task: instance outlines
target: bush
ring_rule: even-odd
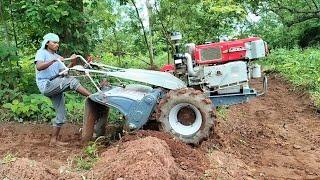
[[[141,55],[134,56],[130,55],[118,56],[114,56],[114,55],[110,53],[106,53],[104,54],[103,54],[101,59],[100,60],[96,60],[95,62],[99,62],[110,66],[114,66],[124,68],[131,68],[146,69],[150,69],[149,62],[150,61],[148,57]],[[162,67],[163,65],[167,63],[167,55],[166,53],[162,53],[155,57],[154,64],[158,67]]]
[[[33,119],[37,121],[47,121],[52,118],[54,117],[54,112],[52,108],[51,101],[47,98],[42,95],[34,94],[30,94],[32,95],[23,95],[21,100],[16,99],[9,103],[4,104],[3,107],[11,111],[13,114],[14,119],[20,122],[20,121],[29,120]]]
[[[55,113],[50,99],[40,94],[32,94],[28,95],[22,95],[22,99],[15,99],[11,102],[5,103],[2,107],[8,110],[14,116],[5,116],[10,117],[19,122],[29,120],[40,122],[47,122],[55,117]],[[67,120],[70,122],[74,122],[78,123],[82,122],[83,114],[78,112],[83,112],[84,105],[83,104],[83,97],[79,97],[78,95],[70,94],[65,94],[66,98]],[[2,120],[5,120],[3,116]]]

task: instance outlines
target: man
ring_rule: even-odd
[[[52,136],[50,140],[50,145],[53,146],[68,145],[64,142],[58,141],[58,137],[60,130],[66,119],[66,114],[64,93],[62,92],[69,90],[74,90],[85,96],[89,96],[91,93],[79,83],[79,81],[73,77],[63,76],[59,76],[59,72],[60,72],[65,68],[58,60],[62,61],[65,59],[56,53],[59,47],[59,39],[58,35],[52,33],[48,33],[42,38],[44,39],[42,43],[41,48],[37,51],[35,59],[36,75],[36,82],[39,89],[42,94],[50,98],[53,104],[56,114],[53,124],[54,128]],[[69,68],[75,65],[76,58],[74,58],[68,66]],[[75,55],[70,56],[75,57]]]

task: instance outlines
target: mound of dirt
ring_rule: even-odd
[[[83,172],[82,175],[84,177],[98,179],[115,179],[119,178],[142,179],[197,179],[197,176],[193,173],[185,173],[185,169],[182,169],[175,161],[175,159],[172,155],[169,147],[165,141],[151,136],[121,143],[114,147],[110,148],[101,154],[99,160],[91,171]],[[1,165],[0,166],[0,179],[40,179],[38,180],[46,179],[81,179],[80,173],[74,172],[69,172],[62,169],[63,166],[55,167],[51,165],[46,161],[41,162],[24,158],[17,158],[15,161]]]
[[[93,170],[93,174],[96,174],[95,178],[102,179],[131,178],[129,179],[167,179],[188,178],[179,168],[175,162],[172,156],[169,148],[165,141],[159,139],[154,137],[148,137],[136,140],[135,140],[121,144],[108,150],[101,154],[101,157],[99,161],[96,165]]]
[[[204,151],[200,151],[195,147],[191,147],[191,146],[181,142],[181,141],[175,139],[170,135],[166,133],[157,131],[145,130],[141,130],[139,131],[138,131],[133,134],[123,137],[120,143],[127,141],[132,141],[132,140],[150,136],[152,137],[156,137],[157,138],[165,141],[169,147],[173,157],[175,158],[175,161],[181,170],[189,177],[195,177],[199,178],[202,177],[205,172],[208,168],[209,166],[209,162],[205,152]]]
[[[9,162],[4,164],[0,164],[0,179],[6,180],[5,179],[11,180],[16,179],[22,179],[43,180],[64,179],[72,180],[81,179],[81,173],[72,172],[68,170],[63,166],[60,166],[60,168],[53,168],[52,166],[45,163],[25,158],[18,158],[12,162]]]
[[[0,175],[1,179],[32,179],[36,180],[53,179],[57,179],[59,173],[57,170],[48,168],[48,167],[41,163],[37,162],[36,161],[24,158],[19,158],[13,162],[1,165],[0,166]]]
[[[69,170],[79,175],[75,176],[72,173],[67,176],[61,173],[59,168],[69,166],[72,161],[83,152],[83,146],[79,145],[79,137],[78,132],[79,126],[70,124],[66,124],[62,130],[61,139],[70,143],[65,147],[49,147],[50,132],[53,128],[48,124],[40,124],[26,123],[22,124],[14,122],[3,123],[0,123],[0,141],[3,142],[0,147],[0,158],[4,158],[4,155],[8,153],[17,157],[17,162],[22,158],[28,159],[38,166],[45,167],[44,172],[45,174],[47,169],[51,169],[54,175],[47,178],[56,179],[55,175],[64,179],[82,179],[78,172],[74,169]],[[159,170],[161,175],[160,177],[164,176],[173,178],[176,177],[186,177],[189,179],[197,179],[203,175],[209,164],[205,152],[197,150],[197,148],[192,147],[176,140],[166,133],[154,131],[147,131],[141,130],[125,136],[118,142],[111,147],[106,148],[107,151],[111,148],[110,152],[115,152],[113,149],[121,147],[123,153],[127,152],[135,155],[140,158],[141,154],[147,155],[151,152],[158,155],[149,159],[148,155],[140,162],[141,172],[156,174],[155,167],[167,169],[170,165],[167,175]],[[98,168],[104,169],[107,165],[111,170],[123,165],[126,169],[126,164],[116,161],[109,166],[110,163],[97,163],[102,165],[97,167],[91,172],[79,172],[84,176],[89,178],[98,176],[104,177],[105,172]],[[15,170],[6,165],[2,165],[1,168],[6,167],[6,172],[10,175],[12,172],[14,178]],[[104,157],[109,157],[108,152],[104,152],[100,160],[105,162]],[[145,138],[150,141],[143,145],[140,141]],[[115,177],[119,174],[125,173],[119,170],[118,174],[114,174],[109,177]],[[136,153],[126,150],[127,147],[130,150],[143,153]],[[144,161],[152,163],[143,165]],[[150,169],[143,169],[144,166],[150,167]],[[150,149],[139,149],[144,147],[152,148]],[[115,155],[114,160],[118,157],[122,155]],[[134,159],[134,156],[129,156],[133,158],[123,158],[126,159]],[[36,172],[42,174],[42,169]],[[165,166],[160,163],[167,162]],[[35,173],[33,179],[38,177]],[[174,163],[169,165],[172,159]],[[122,163],[118,166],[116,162]],[[97,173],[101,171],[102,175]],[[95,176],[91,176],[93,172]],[[139,175],[137,179],[141,178]],[[60,173],[54,174],[56,172]]]

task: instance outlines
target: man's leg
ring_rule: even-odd
[[[50,144],[51,146],[60,145],[66,145],[69,143],[63,143],[65,142],[58,141],[59,134],[61,129],[61,126],[64,124],[66,117],[65,100],[63,92],[50,97],[51,100],[53,104],[54,108],[56,112],[56,116],[54,122],[53,121],[54,126],[52,136],[50,140]]]
[[[64,91],[71,89],[71,90],[75,90],[81,94],[85,96],[87,96],[91,95],[91,93],[81,85],[77,79],[72,77],[59,77],[51,81],[50,82],[50,83],[46,90],[45,89],[44,95],[49,97],[52,100],[56,113],[55,125],[51,140],[50,139],[50,144],[66,145],[56,139],[58,138],[60,132],[61,126],[64,124],[66,115],[65,102],[63,94]],[[60,125],[59,122],[63,122]]]
[[[78,92],[84,96],[86,96],[86,97],[91,95],[91,92],[87,90],[87,89],[80,85],[76,90]]]
[[[44,93],[44,95],[50,97],[68,90],[74,90],[85,96],[87,96],[91,95],[91,92],[89,91],[80,84],[79,80],[73,77],[59,77],[49,82],[49,86],[46,89]]]
[[[59,127],[55,126],[53,129],[53,133],[51,138],[50,141],[50,146],[64,146],[69,144],[66,142],[59,141],[57,138],[58,138],[60,131],[61,127]]]

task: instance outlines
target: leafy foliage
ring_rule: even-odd
[[[271,55],[267,59],[267,61],[264,61],[269,68],[274,70],[280,73],[297,87],[300,87],[308,91],[312,94],[314,99],[317,106],[320,107],[319,101],[320,85],[320,52],[316,49],[311,48],[303,50],[296,48],[295,49],[289,50],[283,49],[279,49],[272,51]]]
[[[11,1],[5,0],[4,12],[7,16],[6,21],[10,21],[10,30],[14,32],[11,37],[15,39],[16,43],[16,47],[20,46],[22,51],[28,48],[37,48],[42,40],[42,37],[49,32],[53,32],[59,35],[61,39],[65,44],[62,44],[63,54],[79,53],[86,54],[92,50],[95,44],[99,39],[99,29],[106,25],[106,21],[108,21],[108,16],[102,16],[103,12],[99,10],[100,16],[94,16],[95,18],[91,18],[93,14],[96,14],[95,9],[98,3],[103,4],[104,1],[82,1],[72,0],[50,1],[27,1],[23,0],[19,1]]]
[[[50,99],[42,95],[38,94],[31,94],[29,95],[22,95],[20,100],[16,98],[11,102],[6,103],[1,107],[8,109],[13,115],[13,119],[19,121],[19,122],[27,120],[34,120],[40,122],[46,122],[51,120],[55,115]],[[84,106],[80,96],[71,94],[66,94],[67,101],[66,105],[67,113],[67,118],[69,122],[78,122],[76,123],[82,122],[83,116],[80,112],[82,113]]]
[[[183,1],[161,0],[159,3],[158,13],[157,15],[158,21],[162,22],[166,32],[179,31],[182,33],[186,42],[203,43],[206,41],[210,41],[217,40],[220,35],[229,34],[233,31],[237,23],[245,18],[244,8],[241,4],[231,0],[207,1],[197,1],[193,0]],[[160,23],[155,30],[161,30]]]
[[[258,34],[272,40],[270,41],[272,46],[283,47],[287,47],[292,48],[298,45],[302,47],[306,47],[310,45],[314,45],[319,44],[319,35],[315,32],[318,32],[319,26],[319,18],[320,20],[319,9],[320,5],[319,1],[313,0],[308,1],[306,0],[280,0],[282,1],[274,0],[262,0],[256,1],[248,0],[243,2],[247,8],[248,11],[253,13],[262,17],[262,19],[259,23],[260,29],[254,28],[254,29],[258,30]],[[274,25],[278,24],[278,26],[274,26]],[[268,26],[272,24],[273,26]],[[249,32],[251,29],[249,27]],[[273,42],[276,40],[275,44]]]
[[[11,110],[14,115],[14,119],[20,121],[24,119],[34,119],[38,121],[48,120],[48,119],[52,118],[54,114],[51,107],[51,103],[49,99],[41,95],[33,94],[29,95],[24,95],[22,96],[22,100],[20,101],[16,99],[9,103],[4,104],[3,107],[8,109]]]
[[[78,170],[90,170],[97,161],[99,157],[98,154],[98,150],[99,146],[102,146],[98,143],[99,137],[97,140],[93,142],[89,142],[89,143],[84,149],[84,155],[80,156],[75,158],[75,160],[77,167]]]
[[[227,116],[228,108],[227,106],[219,106],[218,108],[217,106],[216,113],[217,117],[223,119],[221,120],[226,120]]]

